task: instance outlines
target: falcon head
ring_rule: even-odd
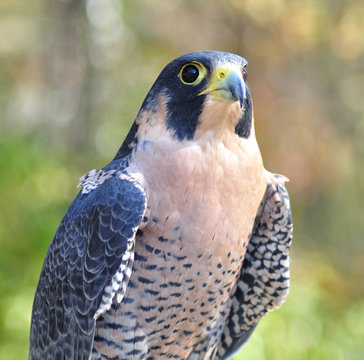
[[[178,141],[197,141],[206,135],[217,136],[225,131],[233,132],[242,138],[249,138],[252,127],[252,101],[247,82],[247,60],[237,55],[216,51],[200,51],[184,55],[170,62],[161,72],[144,101],[135,121],[116,158],[125,157],[141,141],[155,140],[167,133]]]

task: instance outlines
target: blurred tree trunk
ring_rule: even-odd
[[[90,139],[92,97],[92,89],[93,69],[88,60],[88,26],[85,8],[85,2],[81,0],[55,0],[50,3],[49,12],[52,20],[48,57],[45,61],[48,67],[47,114],[49,121],[49,129],[50,139],[54,145],[71,147],[76,150],[87,147],[87,139]]]

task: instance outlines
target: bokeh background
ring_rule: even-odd
[[[236,359],[320,359],[341,360],[364,359],[364,160],[364,2],[360,0],[246,0],[207,1],[155,0],[1,0],[0,5],[0,359],[25,359],[27,355],[30,316],[33,297],[45,252],[61,218],[77,191],[78,178],[90,169],[102,167],[113,157],[126,134],[148,90],[164,65],[181,54],[200,49],[224,50],[242,55],[249,60],[249,81],[254,101],[257,136],[267,169],[290,177],[288,188],[291,195],[295,228],[291,267],[292,277],[290,294],[284,306],[262,320],[252,338]]]

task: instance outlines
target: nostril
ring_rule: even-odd
[[[222,71],[218,73],[218,77],[220,80],[224,78],[225,78],[225,73]]]

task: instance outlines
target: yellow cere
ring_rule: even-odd
[[[239,67],[235,66],[235,64],[230,64],[230,66],[226,66],[221,67],[217,67],[212,73],[209,85],[206,89],[202,91],[199,95],[207,94],[209,93],[214,96],[220,98],[230,98],[230,95],[225,91],[229,88],[228,84],[234,76],[236,78],[243,77],[242,73]]]

